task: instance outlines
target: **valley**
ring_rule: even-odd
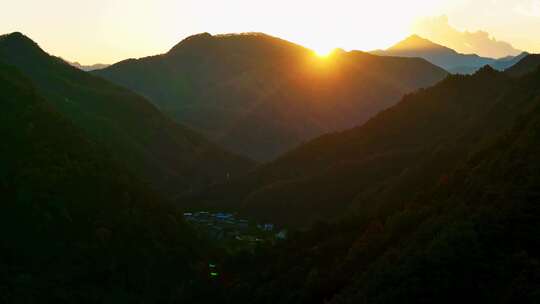
[[[196,303],[255,304],[540,303],[540,58],[531,47],[513,46],[484,32],[454,29],[443,15],[448,35],[440,45],[411,32],[403,41],[406,26],[392,13],[418,12],[423,5],[387,3],[383,14],[369,1],[358,7],[327,5],[323,10],[315,3],[288,4],[279,10],[294,12],[294,22],[285,25],[286,14],[268,13],[275,5],[229,3],[214,15],[215,3],[203,8],[199,2],[145,2],[143,11],[132,15],[139,2],[114,1],[122,10],[109,3],[52,3],[36,16],[38,4],[21,0],[33,20],[56,15],[58,22],[40,22],[39,27],[25,27],[32,35],[15,31],[0,36],[0,303],[13,304],[55,303],[92,304],[111,303],[156,304]],[[307,31],[296,28],[318,9],[316,38],[321,44],[313,48],[263,32],[225,32],[229,28],[251,30],[265,12],[273,16],[270,25],[284,24],[291,37]],[[342,22],[363,35],[332,32],[331,38],[387,48],[370,52],[351,49],[328,49],[322,38]],[[181,32],[201,28],[197,24],[211,25],[209,18],[219,23],[219,34]],[[84,29],[85,20],[93,25],[92,35],[62,38],[66,31]],[[380,25],[362,33],[359,14]],[[478,53],[463,54],[447,46],[452,41]],[[109,62],[113,64],[82,64],[61,59],[78,57],[71,54],[84,54],[80,62]],[[355,20],[335,17],[347,7]],[[521,14],[528,9],[521,4],[506,10]],[[67,27],[57,12],[71,11]],[[252,12],[251,18],[234,18],[244,11]],[[509,55],[499,58],[486,57],[485,53]],[[503,2],[490,3],[492,10]]]
[[[278,240],[285,240],[287,237],[287,229],[281,227],[279,228],[275,225],[271,223],[258,223],[251,219],[239,218],[238,214],[234,214],[223,212],[195,211],[197,212],[185,212],[183,215],[185,221],[194,227],[194,229],[204,236],[213,240],[218,246],[222,246],[230,252],[234,252],[244,250],[252,251],[256,245],[272,245]]]

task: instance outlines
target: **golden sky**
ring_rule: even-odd
[[[188,35],[207,31],[213,34],[237,32],[263,32],[301,44],[321,52],[335,48],[370,50],[388,47],[415,31],[439,43],[450,45],[462,52],[476,52],[482,55],[499,57],[521,50],[540,53],[540,0],[329,0],[325,1],[311,0],[175,0],[19,0],[15,1],[3,0],[0,13],[0,33],[21,31],[40,44],[46,51],[72,61],[78,61],[84,64],[99,63],[112,63],[123,59],[163,53]],[[438,32],[425,27],[439,25]]]

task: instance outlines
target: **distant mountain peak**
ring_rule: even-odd
[[[102,69],[107,67],[111,65],[108,64],[102,64],[100,63],[88,65],[84,65],[78,62],[77,61],[73,62],[63,59],[61,59],[70,65],[75,67],[81,70],[86,71],[92,71]]]
[[[433,42],[418,35],[412,35],[399,42],[386,50],[377,50],[372,52],[372,54],[383,56],[406,57],[420,57],[436,65],[445,69],[453,74],[472,74],[480,68],[486,65],[489,65],[496,70],[502,71],[513,65],[525,57],[528,53],[523,53],[517,56],[510,56],[499,59],[481,57],[476,54],[462,54],[450,48]]]
[[[388,49],[394,51],[419,50],[440,49],[451,50],[443,46],[435,43],[418,35],[414,34],[399,42],[393,46]]]
[[[433,44],[436,44],[432,42],[431,41],[416,34],[413,34],[409,36],[403,41],[412,42],[419,42]]]

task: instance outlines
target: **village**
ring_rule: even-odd
[[[222,212],[217,212],[199,211],[197,212],[185,212],[183,216],[186,222],[190,223],[197,230],[205,234],[211,239],[229,244],[244,245],[252,246],[257,244],[268,243],[272,243],[278,240],[282,240],[287,238],[287,230],[283,229],[278,229],[273,223],[257,223],[251,220],[239,218],[237,214]]]

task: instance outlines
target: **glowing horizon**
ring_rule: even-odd
[[[314,50],[320,54],[327,54],[336,48],[368,51],[387,48],[411,34],[420,32],[434,37],[424,37],[444,45],[451,44],[465,52],[475,52],[485,55],[513,54],[518,50],[540,53],[540,32],[540,0],[417,0],[405,1],[379,0],[337,0],[332,2],[300,0],[292,2],[283,0],[263,1],[232,0],[228,1],[194,0],[175,1],[171,0],[106,0],[84,1],[55,0],[51,1],[20,0],[7,6],[0,15],[0,34],[20,31],[32,38],[51,54],[83,64],[112,63],[129,58],[135,58],[164,53],[181,40],[191,35],[203,32],[218,34],[248,32],[261,32],[288,40]],[[443,29],[436,33],[417,21],[434,16],[448,15],[448,29]],[[467,49],[467,43],[460,34],[467,35],[466,39],[480,39],[477,49]],[[510,47],[497,49],[497,44],[488,45],[492,37],[509,43]],[[479,30],[487,31],[479,35],[470,35]]]

